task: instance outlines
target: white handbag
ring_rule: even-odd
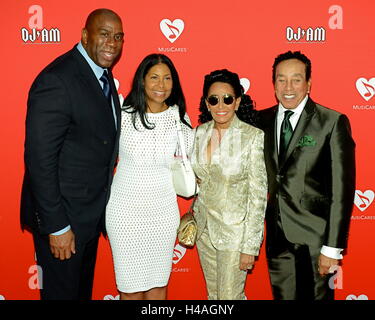
[[[181,153],[181,156],[176,156],[172,162],[171,166],[172,178],[174,188],[177,195],[188,198],[194,196],[198,191],[198,186],[196,182],[196,178],[190,162],[187,157],[186,152],[184,140],[181,126],[179,114],[177,109],[175,113],[175,117],[178,137],[178,141]]]

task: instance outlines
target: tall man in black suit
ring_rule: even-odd
[[[341,251],[346,248],[349,226],[355,191],[355,144],[351,136],[349,120],[345,115],[317,104],[309,98],[311,83],[311,62],[307,57],[299,52],[288,51],[275,59],[273,66],[273,80],[275,91],[279,104],[271,108],[260,111],[261,128],[265,131],[265,144],[264,148],[269,187],[269,199],[266,214],[266,248],[268,264],[274,298],[290,300],[298,299],[317,300],[334,298],[334,291],[329,286],[329,275],[336,267],[342,257]]]
[[[123,44],[123,32],[121,18],[114,12],[107,9],[97,9],[89,15],[81,35],[81,42],[71,50],[56,59],[39,74],[33,83],[29,92],[26,122],[25,157],[25,171],[21,202],[21,223],[23,227],[32,230],[38,264],[42,267],[41,299],[91,299],[94,271],[99,235],[104,229],[104,213],[117,154],[120,116],[120,104],[110,68],[120,56]]]

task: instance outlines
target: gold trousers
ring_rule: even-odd
[[[205,279],[209,300],[247,300],[244,291],[247,272],[239,269],[240,261],[240,252],[232,251],[221,251],[216,249],[212,244],[206,227],[197,243],[198,252]]]

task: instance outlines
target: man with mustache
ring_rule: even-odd
[[[309,96],[311,85],[311,62],[303,53],[289,51],[276,57],[273,66],[273,81],[278,105],[260,112],[261,126],[265,133],[264,148],[269,188],[269,198],[266,213],[266,251],[274,299],[293,300],[300,299],[311,300],[334,299],[334,291],[329,285],[329,274],[333,272],[342,258],[342,250],[346,248],[349,226],[355,191],[355,144],[352,138],[349,120],[345,115],[317,104]]]
[[[104,229],[104,214],[117,153],[120,112],[120,104],[110,69],[119,57],[122,49],[124,36],[121,19],[116,13],[108,9],[98,9],[90,13],[81,34],[81,42],[72,49],[52,62],[37,76],[30,89],[27,108],[25,150],[25,170],[21,201],[21,227],[32,230],[38,265],[42,267],[41,299],[91,300],[95,264],[99,235]]]

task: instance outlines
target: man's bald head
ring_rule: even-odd
[[[102,16],[112,17],[113,19],[117,19],[122,23],[121,19],[118,14],[113,11],[109,9],[104,8],[100,8],[95,10],[90,13],[86,20],[85,27],[86,29],[90,28],[93,24],[97,17]]]
[[[81,42],[86,51],[92,60],[99,66],[106,68],[110,68],[120,55],[122,49],[124,32],[123,32],[121,19],[114,11],[107,9],[97,9],[90,13],[86,21],[85,27],[83,28]]]

